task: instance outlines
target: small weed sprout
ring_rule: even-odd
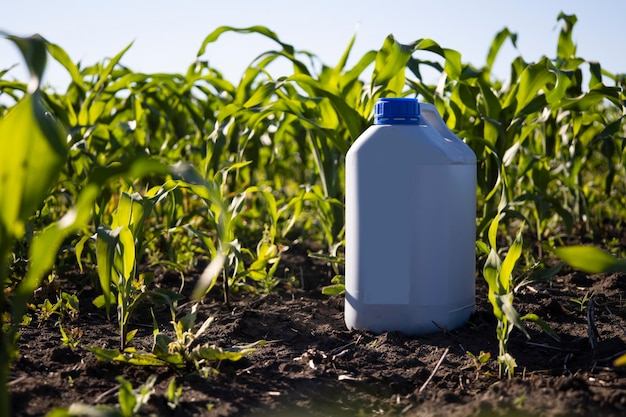
[[[570,301],[578,305],[580,309],[580,313],[584,311],[588,302],[591,298],[589,295],[589,291],[588,293],[587,291],[583,297],[579,299],[573,298],[570,299]]]
[[[201,375],[206,376],[218,372],[210,363],[226,360],[236,361],[256,350],[256,346],[267,343],[262,340],[245,345],[222,348],[214,344],[200,344],[200,339],[207,331],[216,317],[211,316],[203,321],[200,326],[196,326],[198,304],[194,304],[191,310],[180,319],[176,318],[176,309],[173,300],[165,294],[161,294],[170,305],[172,317],[171,323],[174,329],[174,337],[160,331],[156,318],[153,314],[153,327],[154,343],[151,352],[142,351],[129,347],[123,350],[101,348],[93,346],[86,348],[94,353],[99,360],[107,362],[114,361],[143,366],[168,366],[178,370],[183,370],[189,367],[195,368]]]
[[[71,348],[72,350],[77,348],[84,333],[77,327],[72,327],[69,331],[65,331],[61,323],[59,321],[59,327],[61,335],[61,340],[64,346]]]
[[[482,369],[488,362],[491,358],[491,354],[488,352],[481,351],[478,356],[467,350],[466,354],[471,360],[471,364],[462,369],[474,368],[476,375],[476,380],[480,374]]]

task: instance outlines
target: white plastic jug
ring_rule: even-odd
[[[476,157],[471,149],[448,129],[433,105],[421,103],[412,98],[387,98],[378,100],[375,106],[375,122],[353,143],[346,156],[346,209],[345,322],[349,329],[364,329],[373,332],[398,331],[411,335],[421,335],[458,327],[466,322],[474,310],[475,300]]]

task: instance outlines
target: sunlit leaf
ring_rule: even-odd
[[[572,36],[572,30],[577,21],[577,17],[574,15],[567,15],[562,12],[559,15],[557,20],[563,21],[563,26],[560,32],[558,40],[557,55],[558,58],[568,60],[566,59],[574,58],[576,54],[576,46],[573,41]]]
[[[12,41],[20,50],[25,60],[30,73],[30,81],[28,89],[28,93],[33,93],[40,88],[47,60],[46,46],[45,39],[39,35],[34,35],[30,37],[21,37],[10,35],[5,37]]]
[[[530,337],[525,328],[517,311],[514,307],[512,302],[513,298],[513,293],[508,293],[500,295],[497,294],[494,296],[499,307],[505,315],[507,320],[524,333],[526,337],[530,338]]]
[[[0,120],[0,192],[5,198],[0,199],[0,224],[15,237],[20,237],[23,232],[24,222],[42,203],[66,159],[67,150],[62,130],[43,105],[40,93],[28,95]]]
[[[588,273],[626,272],[626,261],[613,256],[601,249],[590,246],[572,246],[556,248],[554,251],[557,256],[572,267]]]
[[[514,243],[510,246],[507,254],[502,262],[499,274],[500,287],[504,292],[509,293],[513,279],[512,275],[514,267],[522,253],[523,244],[522,239],[522,233],[524,226],[523,223],[519,229]]]
[[[57,45],[49,42],[47,42],[46,45],[47,50],[54,59],[67,69],[69,73],[73,83],[83,90],[85,89],[84,81],[77,66],[64,49]]]
[[[106,312],[108,317],[110,313],[111,284],[117,282],[114,269],[115,252],[119,239],[120,228],[113,230],[105,225],[100,225],[97,230],[96,251],[98,275],[100,282],[101,289],[103,292]]]
[[[517,47],[516,43],[517,39],[517,34],[510,32],[508,28],[504,28],[499,32],[496,35],[493,40],[488,53],[486,61],[486,67],[490,70],[493,66],[495,60],[502,46],[507,39],[510,39],[514,47]]]
[[[530,321],[540,326],[543,330],[557,341],[561,340],[556,333],[549,325],[549,324],[542,319],[537,315],[533,313],[530,313],[520,317],[520,320],[525,321]]]

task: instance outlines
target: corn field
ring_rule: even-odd
[[[129,47],[89,67],[76,64],[61,47],[41,37],[19,38],[7,34],[3,40],[20,48],[30,72],[30,80],[12,79],[11,68],[0,68],[0,256],[2,339],[0,348],[1,384],[5,387],[11,362],[19,355],[16,344],[21,328],[33,314],[31,301],[36,290],[73,267],[92,277],[101,292],[94,302],[119,328],[119,350],[94,350],[97,355],[113,357],[133,345],[134,332],[129,319],[138,305],[154,299],[149,272],[158,266],[183,274],[199,271],[191,299],[198,303],[211,291],[223,291],[225,299],[244,292],[261,295],[278,290],[286,279],[276,272],[283,252],[294,242],[315,242],[323,249],[311,255],[330,261],[338,275],[335,288],[340,292],[344,234],[344,157],[352,142],[372,123],[373,104],[381,97],[412,97],[434,104],[448,126],[472,148],[478,158],[477,265],[486,263],[497,230],[499,247],[512,246],[521,224],[527,241],[520,255],[523,267],[546,268],[556,249],[568,245],[571,236],[600,236],[608,225],[622,230],[626,219],[625,124],[625,76],[578,56],[572,36],[577,17],[561,14],[554,56],[527,61],[521,55],[510,63],[508,80],[498,80],[492,73],[492,65],[506,41],[515,45],[516,35],[505,29],[495,35],[482,67],[464,63],[460,52],[445,48],[429,38],[403,44],[389,35],[379,48],[366,53],[352,66],[347,65],[354,37],[337,63],[329,66],[280,39],[267,27],[220,28],[209,34],[199,46],[197,57],[184,74],[138,73],[120,63]],[[275,42],[275,49],[259,55],[235,84],[208,63],[204,50],[227,32],[261,35]],[[251,345],[229,354],[216,348],[191,350],[192,312],[173,337],[162,335],[151,353],[137,354],[130,361],[175,366],[224,358],[234,360],[255,348]],[[63,92],[40,83],[48,59],[61,63],[72,79]],[[278,60],[289,62],[293,72],[276,77],[266,67]],[[9,415],[7,391],[1,389],[0,416]],[[440,75],[436,84],[427,84],[421,73],[435,71]],[[611,255],[619,259],[626,256],[618,247]],[[379,221],[395,214],[391,205]],[[175,295],[160,295],[176,305]]]

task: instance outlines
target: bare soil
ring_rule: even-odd
[[[589,275],[564,268],[550,280],[533,282],[519,289],[514,302],[520,314],[535,313],[546,320],[561,339],[554,340],[533,324],[528,325],[530,340],[517,330],[512,333],[509,350],[519,364],[513,379],[498,379],[496,326],[482,278],[477,278],[476,312],[464,327],[423,337],[408,337],[398,333],[373,334],[362,331],[347,331],[343,319],[343,296],[322,296],[321,287],[330,283],[331,267],[306,256],[306,248],[295,246],[284,254],[283,266],[300,273],[301,288],[283,287],[268,295],[236,294],[228,307],[217,290],[200,308],[200,315],[218,317],[203,340],[224,347],[248,344],[262,339],[268,342],[240,361],[215,363],[216,374],[204,377],[195,372],[100,362],[84,346],[118,347],[118,327],[90,302],[98,294],[93,278],[67,272],[37,294],[37,303],[61,290],[80,295],[80,315],[74,322],[64,321],[64,327],[81,329],[83,337],[75,350],[62,345],[57,319],[37,320],[23,328],[20,341],[21,356],[13,364],[10,388],[15,416],[41,416],[58,407],[66,407],[73,403],[118,405],[118,376],[123,376],[136,388],[154,374],[158,377],[148,404],[141,409],[140,415],[267,416],[355,416],[359,415],[420,416],[626,416],[626,369],[613,367],[613,360],[626,350],[626,274]],[[149,312],[138,310],[131,327],[140,329],[132,345],[138,349],[152,349],[152,320]],[[156,269],[155,287],[175,290],[182,282],[177,274]],[[165,391],[172,376],[183,389],[178,406],[174,409],[166,402]],[[491,353],[491,360],[478,368],[468,352],[477,356],[482,352]],[[171,329],[166,308],[155,311],[163,329]],[[196,276],[185,277],[185,289],[192,289]]]

